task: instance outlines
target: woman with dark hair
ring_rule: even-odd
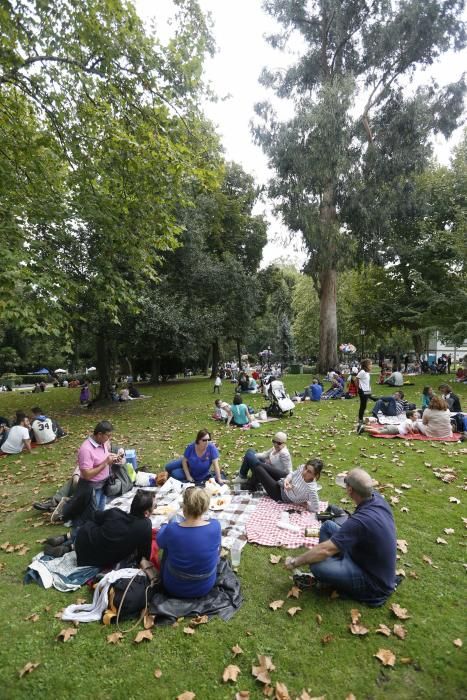
[[[296,470],[290,473],[284,478],[276,479],[264,466],[259,463],[253,466],[253,473],[256,481],[263,485],[268,495],[275,501],[287,503],[304,504],[310,512],[318,512],[319,508],[319,500],[318,496],[317,483],[324,465],[321,459],[310,459]]]
[[[439,386],[443,397],[447,403],[449,410],[454,413],[462,412],[461,404],[459,398],[452,390],[449,384],[443,384]]]
[[[156,537],[158,546],[164,550],[161,568],[161,575],[163,586],[169,595],[184,598],[194,598],[206,595],[215,586],[221,542],[221,527],[218,520],[207,520],[203,517],[209,507],[210,500],[208,494],[202,489],[194,487],[185,491],[183,501],[183,511],[184,519],[180,522],[174,520],[162,526]]]
[[[154,499],[154,494],[138,489],[131,504],[130,513],[126,513],[118,508],[113,508],[103,511],[95,511],[92,520],[87,521],[78,531],[74,542],[68,534],[46,540],[44,553],[55,557],[59,557],[75,548],[78,566],[94,566],[102,568],[110,568],[119,562],[130,559],[136,564],[144,557],[150,558],[152,539],[152,526],[150,518],[153,509]]]
[[[253,420],[248,410],[247,406],[243,403],[243,399],[240,394],[235,394],[232,406],[231,404],[232,417],[231,424],[238,427],[242,427],[249,424]]]
[[[216,447],[211,441],[211,436],[209,430],[203,429],[197,433],[195,441],[189,444],[186,448],[183,457],[178,458],[167,463],[164,468],[170,476],[180,481],[200,483],[205,481],[214,476],[216,480],[219,484],[223,484],[219,464],[219,453]],[[210,473],[212,468],[215,474]]]
[[[422,420],[417,421],[416,425],[420,433],[430,437],[443,438],[452,437],[452,429],[450,419],[450,413],[447,402],[442,397],[434,396],[431,400],[428,408],[425,409]]]
[[[435,394],[434,393],[432,387],[428,386],[425,386],[422,391],[422,408],[423,412],[426,408],[428,408],[431,400]]]

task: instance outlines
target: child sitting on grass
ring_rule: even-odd
[[[359,426],[358,434],[364,433],[363,432],[393,435],[405,435],[417,433],[419,432],[415,422],[419,417],[418,412],[414,410],[406,411],[406,420],[399,424],[395,425],[388,425],[382,426],[377,423],[370,423]]]

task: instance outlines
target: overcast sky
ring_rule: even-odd
[[[229,98],[214,104],[209,102],[205,106],[205,113],[215,124],[220,135],[227,159],[240,163],[247,172],[251,173],[259,184],[265,183],[270,175],[265,157],[261,149],[253,143],[249,124],[254,115],[254,104],[264,99],[271,99],[271,94],[260,86],[257,79],[263,67],[283,68],[294,61],[294,55],[271,49],[264,39],[264,35],[275,29],[277,25],[261,8],[262,0],[199,0],[203,11],[211,13],[214,25],[213,32],[217,47],[217,54],[206,63],[206,76],[219,96]],[[263,264],[286,258],[298,265],[303,263],[305,256],[300,250],[300,244],[293,245],[280,223],[266,211],[270,223],[269,232],[269,242],[264,251]],[[137,11],[144,20],[155,19],[158,26],[158,35],[162,40],[167,29],[167,20],[174,12],[172,0],[135,0]],[[460,54],[447,55],[437,64],[427,73],[441,84],[452,82],[460,77],[467,64],[467,52]],[[460,138],[459,130],[447,144],[441,136],[436,142],[436,155],[442,162],[447,163],[453,146]],[[285,115],[288,107],[282,106]]]

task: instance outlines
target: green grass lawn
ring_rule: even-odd
[[[293,700],[306,688],[310,695],[342,700],[352,693],[357,698],[467,698],[466,682],[465,549],[465,444],[379,440],[354,434],[359,400],[299,404],[293,416],[257,430],[240,431],[219,426],[210,419],[214,400],[211,381],[196,378],[145,390],[152,399],[113,406],[103,413],[78,408],[78,391],[55,388],[40,396],[0,393],[0,415],[10,416],[16,409],[29,409],[38,402],[71,433],[65,440],[27,455],[0,459],[0,544],[27,545],[27,553],[0,551],[1,698],[153,698],[173,700],[184,691],[196,693],[197,700],[233,699],[239,690],[250,691],[250,698],[263,698],[263,688],[250,674],[259,653],[271,656],[277,669],[271,673],[272,682],[285,683]],[[29,559],[41,550],[40,540],[62,531],[30,507],[33,501],[49,495],[71,474],[79,444],[100,418],[113,421],[117,442],[136,448],[139,462],[158,471],[166,461],[181,452],[199,428],[208,426],[221,451],[221,463],[226,472],[234,475],[247,448],[262,449],[269,445],[273,432],[279,428],[287,431],[294,467],[313,455],[323,457],[326,467],[322,480],[321,499],[339,504],[345,493],[333,484],[336,473],[360,465],[378,480],[387,499],[392,498],[399,539],[406,540],[408,551],[400,554],[399,566],[407,576],[388,604],[378,609],[304,592],[298,600],[286,598],[291,585],[290,572],[269,562],[270,553],[286,555],[287,551],[246,545],[239,570],[245,603],[228,624],[217,619],[198,627],[191,637],[183,633],[183,623],[176,627],[155,628],[153,641],[134,645],[135,630],[118,645],[107,645],[106,636],[114,630],[95,623],[81,624],[74,639],[66,643],[55,641],[59,631],[68,625],[55,617],[58,610],[80,598],[92,599],[87,589],[69,595],[21,583]],[[361,623],[370,630],[366,636],[353,636],[348,629],[352,607],[361,610]],[[441,378],[416,378],[416,386],[406,388],[407,398],[420,404],[421,387],[430,380],[436,390]],[[374,633],[381,623],[391,628],[400,621],[408,631],[405,640]],[[381,648],[391,650],[396,656],[395,668],[385,667],[373,656]],[[458,479],[449,485],[436,478],[432,469],[454,467]],[[242,670],[236,683],[222,681],[223,668],[234,663]],[[408,610],[409,620],[398,621],[389,608],[395,602]],[[287,377],[288,390],[302,389],[309,376]],[[40,663],[36,670],[20,679],[18,673],[29,662]],[[467,406],[467,386],[454,385],[463,405]],[[285,599],[282,610],[270,610],[270,601]],[[258,408],[263,406],[263,397],[253,396],[247,401]],[[225,382],[220,397],[230,399],[233,391]],[[302,609],[292,618],[286,611],[295,605]],[[231,648],[238,644],[244,652],[234,658]],[[463,649],[452,644],[456,638],[464,641]],[[374,389],[381,394],[390,394],[389,388]],[[153,677],[155,668],[163,671],[160,678]],[[460,504],[450,502],[450,496],[460,500]],[[36,613],[38,621],[25,619]],[[439,536],[448,544],[436,544]]]

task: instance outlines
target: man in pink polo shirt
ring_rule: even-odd
[[[92,435],[83,442],[78,452],[78,463],[80,478],[77,485],[76,492],[72,499],[62,498],[51,517],[52,522],[72,520],[75,528],[90,518],[95,510],[103,510],[106,502],[104,487],[110,472],[109,465],[119,459],[119,455],[110,453],[107,444],[111,438],[113,429],[112,424],[108,421],[101,421],[96,426]]]
[[[105,497],[103,493],[103,488],[110,473],[109,465],[113,463],[119,456],[109,453],[108,444],[111,438],[113,428],[110,422],[106,421],[102,421],[96,425],[93,435],[88,437],[82,444],[78,452],[78,464],[80,471],[80,478],[88,482],[90,486],[94,489],[98,510],[103,510],[105,503]]]

